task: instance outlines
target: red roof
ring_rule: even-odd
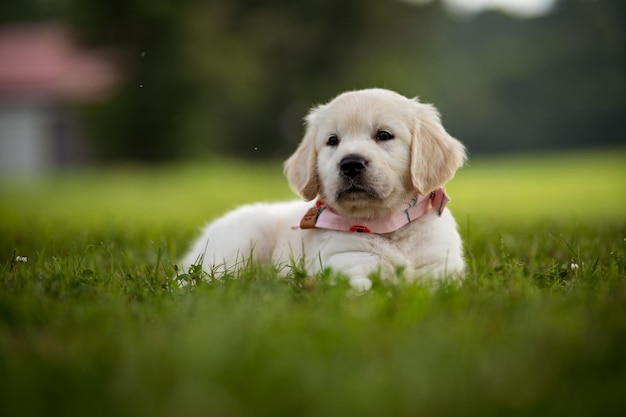
[[[0,96],[37,96],[83,100],[96,100],[101,98],[119,81],[119,71],[111,59],[101,52],[84,49],[78,46],[65,25],[49,24],[15,25],[0,27]]]

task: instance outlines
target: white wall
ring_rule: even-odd
[[[4,179],[15,177],[26,177],[39,175],[47,171],[53,164],[52,134],[50,116],[44,103],[33,100],[13,100],[0,102],[0,176]]]

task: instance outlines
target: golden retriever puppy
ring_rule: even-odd
[[[304,201],[246,205],[209,224],[179,264],[183,271],[201,263],[204,270],[218,276],[241,267],[249,262],[285,265],[301,259],[309,275],[314,275],[324,268],[345,274],[354,288],[365,291],[371,287],[370,275],[378,271],[386,278],[395,279],[400,269],[407,280],[423,278],[461,277],[464,269],[462,242],[454,219],[446,206],[449,199],[443,186],[463,164],[466,157],[464,146],[446,132],[434,107],[384,89],[367,89],[343,93],[325,105],[314,107],[306,118],[306,132],[298,148],[285,164],[285,174],[292,188]]]

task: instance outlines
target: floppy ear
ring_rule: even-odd
[[[446,132],[441,123],[439,114],[435,107],[429,104],[417,103],[416,121],[412,137],[410,165],[412,184],[419,194],[426,194],[442,186],[453,177],[455,173],[463,164],[466,158],[465,147]]]
[[[306,132],[301,142],[296,150],[288,159],[284,165],[284,172],[291,187],[294,191],[307,201],[313,200],[319,194],[319,179],[316,166],[317,162],[317,153],[314,146],[316,133],[315,120],[317,116],[317,112],[319,108],[314,108],[306,118]]]

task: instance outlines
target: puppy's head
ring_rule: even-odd
[[[465,160],[465,150],[462,144],[447,133],[441,124],[439,115],[434,107],[383,89],[367,89],[342,94],[326,104],[313,108],[306,118],[306,132],[302,141],[292,156],[285,162],[285,173],[292,188],[307,201],[319,197],[339,213],[353,217],[368,218],[383,216],[404,206],[405,202],[417,194],[426,194],[441,186],[450,179]]]

